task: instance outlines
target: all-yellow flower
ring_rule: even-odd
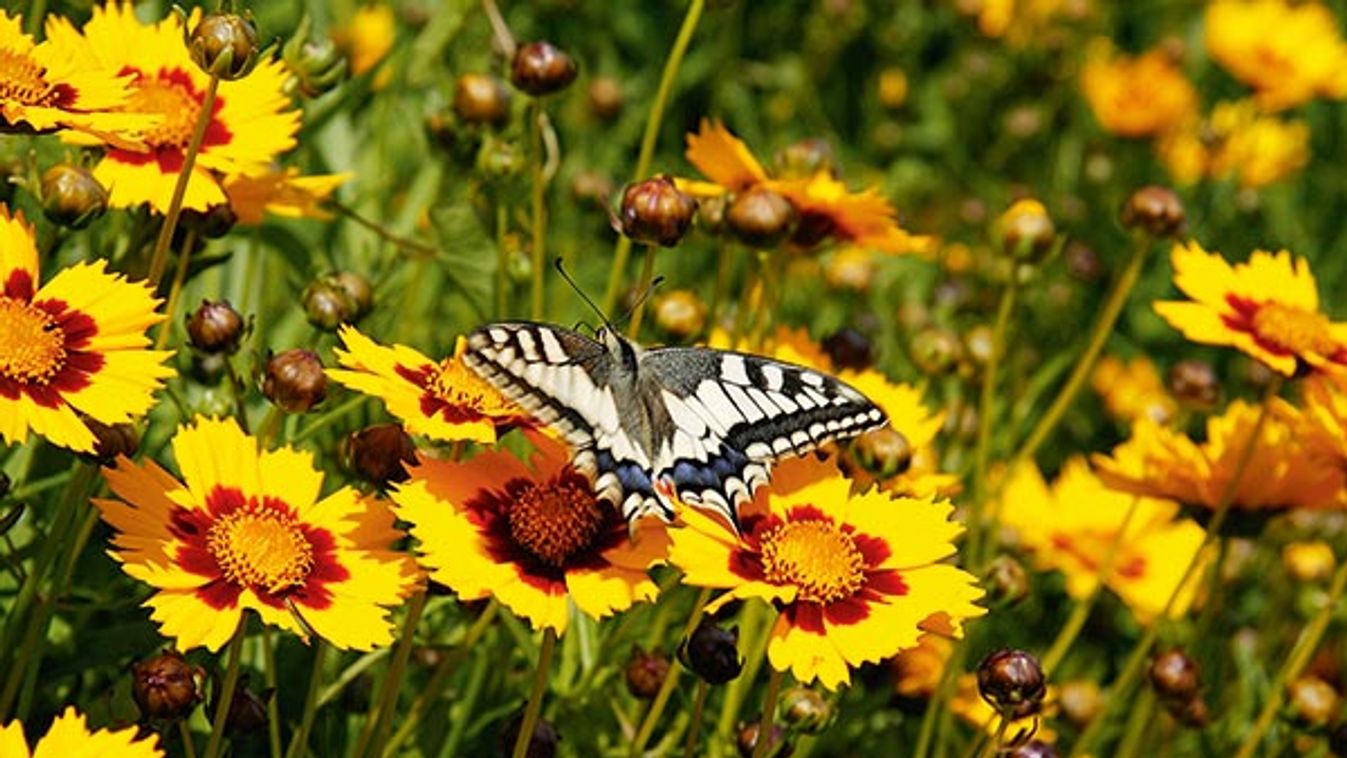
[[[307,218],[325,220],[333,215],[321,206],[338,189],[355,175],[349,172],[325,175],[300,175],[298,169],[288,168],[252,176],[231,176],[224,180],[223,187],[230,207],[240,224],[252,225],[261,224],[267,213],[286,218]]]
[[[131,76],[131,91],[122,111],[158,116],[158,124],[140,135],[148,151],[134,151],[111,146],[95,168],[94,175],[109,191],[109,204],[115,208],[147,204],[156,211],[166,212],[209,86],[209,77],[192,61],[184,40],[183,24],[175,14],[148,26],[139,21],[131,3],[116,0],[96,9],[82,31],[87,48],[98,65]],[[276,156],[294,146],[300,115],[283,92],[287,76],[284,66],[275,60],[264,60],[242,79],[221,82],[182,206],[196,211],[228,202],[219,177],[265,174]],[[96,144],[101,141],[80,135],[66,137],[77,144]],[[200,11],[187,20],[188,29],[196,24]],[[70,26],[62,18],[54,26]]]
[[[72,705],[54,720],[44,736],[30,748],[25,738],[22,724],[16,720],[0,728],[0,758],[70,758],[92,756],[106,756],[118,758],[163,758],[164,754],[153,737],[141,738],[140,730],[134,727],[118,730],[90,730],[85,716],[77,712]]]
[[[1131,423],[1141,418],[1148,418],[1163,424],[1173,418],[1177,410],[1177,403],[1167,390],[1161,377],[1153,362],[1147,356],[1139,355],[1125,362],[1115,356],[1109,355],[1100,359],[1091,377],[1092,387],[1100,396],[1109,415],[1118,420]]]
[[[1319,458],[1326,466],[1347,470],[1347,389],[1333,379],[1323,376],[1311,376],[1301,383],[1301,402],[1298,407],[1278,398],[1273,407],[1274,412],[1288,423],[1295,425],[1300,439],[1311,454]]]
[[[1189,185],[1205,177],[1219,180],[1234,179],[1244,188],[1257,188],[1282,180],[1303,168],[1310,160],[1309,125],[1301,119],[1285,119],[1262,113],[1252,100],[1218,103],[1206,119],[1185,122],[1182,126],[1161,136],[1155,145],[1160,159],[1176,182]]]
[[[1195,241],[1174,246],[1171,256],[1175,285],[1192,300],[1155,302],[1155,311],[1188,339],[1198,343],[1234,347],[1289,377],[1308,369],[1337,373],[1347,364],[1347,323],[1333,323],[1321,312],[1316,283],[1307,262],[1283,250],[1276,254],[1256,249],[1247,263],[1230,264],[1218,253],[1208,253]]]
[[[266,452],[232,420],[197,418],[194,424],[181,426],[171,441],[182,484],[153,462],[134,463],[123,457],[104,471],[110,489],[119,498],[93,501],[114,531],[112,555],[128,574],[158,590],[146,602],[162,632],[182,651],[201,645],[215,652],[229,640],[250,608],[268,623],[306,637],[310,630],[338,648],[367,650],[393,641],[388,609],[398,606],[420,580],[412,559],[391,549],[401,537],[388,507],[345,486],[320,500],[323,475],[313,467],[312,454],[286,447]]]
[[[108,272],[104,261],[71,265],[39,287],[38,255],[33,230],[19,213],[11,217],[7,208],[0,204],[0,436],[9,444],[23,441],[29,429],[57,445],[83,452],[93,451],[96,439],[80,416],[105,424],[126,423],[154,406],[153,394],[174,371],[161,363],[173,353],[148,349],[150,342],[144,331],[165,318],[155,311],[159,302],[148,287]]]
[[[1101,568],[1111,554],[1111,569],[1104,577],[1104,585],[1117,594],[1144,624],[1160,614],[1204,539],[1204,530],[1193,521],[1178,518],[1179,505],[1173,501],[1133,495],[1109,488],[1092,473],[1083,458],[1068,459],[1057,479],[1049,486],[1032,463],[1015,470],[1003,491],[1000,521],[1016,533],[1020,546],[1029,551],[1038,569],[1064,573],[1068,594],[1077,599],[1087,597],[1096,589]],[[1185,612],[1193,595],[1190,583],[1172,611],[1178,616]]]
[[[1093,44],[1081,76],[1081,88],[1095,117],[1106,131],[1125,137],[1147,137],[1157,135],[1196,117],[1198,101],[1197,93],[1171,55],[1160,49],[1153,49],[1135,57],[1117,54],[1107,42]]]
[[[537,449],[530,462],[532,471],[511,454],[493,451],[480,453],[466,462],[423,460],[393,494],[399,518],[411,523],[410,532],[419,542],[420,561],[434,580],[449,587],[464,601],[493,597],[537,628],[549,628],[561,634],[567,627],[571,604],[592,618],[601,618],[657,596],[657,589],[646,570],[664,559],[668,546],[663,524],[652,518],[642,519],[632,530],[613,504],[596,500],[592,484],[569,464],[569,454],[560,444],[540,434],[530,435]]]
[[[736,534],[718,520],[695,509],[682,509],[683,527],[671,530],[670,561],[684,571],[686,584],[727,590],[707,607],[709,613],[733,599],[761,598],[780,609],[766,653],[773,668],[790,671],[801,683],[816,680],[832,690],[849,681],[849,668],[884,659],[916,645],[923,631],[920,625],[936,613],[945,613],[956,635],[963,622],[985,612],[974,603],[983,596],[971,575],[943,561],[955,553],[953,542],[962,526],[950,520],[952,506],[933,500],[895,497],[875,489],[856,495],[833,461],[805,457],[782,461],[770,482],[741,511],[741,532]]]
[[[392,7],[382,3],[361,6],[346,24],[332,32],[333,41],[348,57],[351,75],[358,76],[372,69],[387,56],[394,44],[396,36],[396,20]]]
[[[1336,99],[1347,97],[1347,44],[1338,32],[1339,22],[1330,9],[1316,2],[1290,3],[1283,0],[1218,0],[1207,6],[1205,18],[1205,41],[1209,54],[1236,78],[1255,89],[1258,105],[1269,110],[1278,110],[1303,104],[1318,96]]]

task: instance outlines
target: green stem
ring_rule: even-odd
[[[961,640],[956,645],[945,665],[938,682],[924,710],[917,741],[913,756],[917,758],[925,758],[929,755],[934,736],[939,715],[948,711],[942,708],[941,704],[948,702],[956,682],[957,673],[962,670],[963,660],[966,654],[966,644]]]
[[[459,755],[458,747],[467,733],[472,715],[475,711],[477,702],[481,694],[488,672],[492,665],[492,656],[478,654],[468,675],[468,681],[456,705],[462,708],[459,717],[451,719],[451,727],[438,755],[447,758]]]
[[[1235,758],[1251,758],[1259,749],[1281,706],[1285,691],[1289,683],[1303,671],[1317,648],[1347,587],[1347,560],[1342,560],[1331,581],[1330,587],[1321,607],[1303,631],[1271,684],[1268,697],[1252,728],[1243,741]]]
[[[508,226],[508,210],[506,204],[497,197],[495,212],[495,241],[497,256],[497,269],[495,279],[495,316],[498,321],[506,318],[509,289],[509,263],[505,243]]]
[[[273,633],[269,625],[263,625],[262,634],[262,639],[264,666],[264,680],[268,688],[274,693],[277,689],[276,663]],[[274,696],[268,699],[267,712],[268,744],[272,758],[279,758],[282,754],[278,697]]]
[[[1012,719],[1007,718],[1004,714],[999,714],[999,722],[996,731],[986,743],[983,748],[979,753],[980,758],[993,758],[998,755],[1005,737],[1006,732]],[[984,730],[979,730],[981,734]]]
[[[184,243],[180,253],[177,266],[164,312],[166,316],[165,320],[160,327],[155,340],[155,350],[163,350],[167,344],[171,333],[175,315],[189,266],[191,251],[196,242],[196,235],[194,231],[189,229],[184,236]]]
[[[247,412],[245,386],[233,364],[233,356],[225,356],[224,362],[227,379],[230,386],[230,390],[235,406],[236,420],[246,435],[250,427]]]
[[[168,250],[181,213],[183,202],[189,181],[192,175],[197,156],[203,143],[206,131],[211,121],[219,83],[218,77],[212,75],[198,113],[193,133],[185,152],[163,224],[160,228],[152,256],[147,278],[153,288],[157,286],[166,266]]]
[[[1113,758],[1132,758],[1140,747],[1145,738],[1151,731],[1146,727],[1152,722],[1156,703],[1155,693],[1153,689],[1145,688],[1139,695],[1133,707],[1133,711],[1124,730],[1123,737]]]
[[[540,715],[543,696],[546,691],[552,656],[557,639],[557,632],[549,626],[545,631],[540,651],[539,658],[531,690],[512,752],[512,758],[526,758],[533,734]]]
[[[218,758],[224,739],[228,717],[239,677],[241,654],[245,637],[246,617],[240,619],[239,624],[228,647],[226,671],[216,704],[216,711],[213,719],[210,737],[202,758]]]
[[[660,687],[633,740],[629,753],[634,758],[641,755],[675,688],[681,671],[681,664],[676,660],[672,660],[667,670]],[[689,637],[696,629],[702,618],[705,606],[710,597],[711,589],[703,588],[697,598],[683,630],[680,641]]]
[[[392,715],[396,711],[398,695],[401,688],[403,671],[409,658],[415,635],[415,630],[425,606],[426,596],[424,592],[418,592],[412,599],[403,622],[402,634],[395,649],[387,672],[381,686],[374,717],[368,721],[357,747],[356,756],[366,755],[366,747],[370,747],[368,755],[377,755],[381,753],[391,722]]]
[[[178,719],[178,726],[179,734],[185,758],[196,758],[196,753],[192,735],[187,719]]]
[[[406,252],[414,253],[418,257],[426,257],[433,258],[439,255],[440,249],[434,245],[398,235],[377,222],[367,218],[354,209],[330,198],[325,204],[343,217],[372,232],[382,240]]]
[[[691,0],[672,48],[665,62],[658,88],[647,118],[632,181],[639,181],[645,178],[651,163],[663,116],[678,72],[705,6],[705,0]],[[611,313],[618,300],[631,250],[631,239],[623,235],[619,235],[602,306],[604,313]]]
[[[546,180],[544,166],[546,161],[543,137],[543,107],[540,100],[533,100],[530,122],[532,147],[531,173],[532,177],[531,200],[532,215],[531,317],[536,321],[541,321],[545,315],[545,252],[547,219],[545,198]]]
[[[634,340],[637,338],[643,320],[643,316],[650,294],[649,290],[653,280],[654,257],[657,247],[653,245],[647,245],[644,253],[638,289],[636,295],[638,300],[629,323],[627,337]]]
[[[772,743],[772,733],[783,674],[783,672],[769,666],[771,670],[767,689],[763,702],[757,737],[752,754],[752,758],[765,758],[769,753],[769,748]]]
[[[768,607],[763,603],[747,601],[739,617],[740,649],[743,653],[745,665],[739,676],[727,684],[715,732],[720,735],[729,735],[737,721],[743,701],[762,664],[770,637],[770,627],[768,623]],[[710,745],[713,755],[720,755],[720,740],[713,740]]]
[[[285,754],[287,758],[296,758],[305,754],[309,735],[316,715],[319,691],[323,676],[323,668],[327,644],[320,638],[315,638],[314,645],[312,669],[299,728],[293,736]]]
[[[983,532],[988,511],[991,507],[988,496],[988,468],[989,464],[992,426],[996,410],[996,388],[1001,360],[1005,351],[1006,338],[1018,291],[1017,272],[1013,270],[1001,296],[993,329],[991,349],[984,367],[980,395],[973,484],[974,497],[969,516],[967,554],[977,567],[981,564]]]
[[[710,688],[707,682],[699,679],[695,695],[689,729],[685,740],[683,758],[694,758],[699,740],[699,736],[703,718],[705,701]]]
[[[31,0],[31,5],[28,10],[26,32],[33,37],[38,37],[43,27],[43,23],[46,13],[47,0]]]

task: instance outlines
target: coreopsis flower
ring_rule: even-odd
[[[785,460],[776,468],[770,486],[762,488],[740,511],[741,532],[737,535],[713,517],[696,509],[682,509],[683,528],[671,530],[670,562],[682,569],[686,584],[727,590],[707,607],[709,613],[733,599],[761,598],[780,608],[766,653],[773,668],[790,671],[803,684],[816,679],[831,690],[849,681],[851,667],[884,659],[916,645],[923,630],[920,625],[934,614],[945,613],[955,635],[964,621],[985,611],[974,603],[983,595],[970,574],[943,561],[955,552],[953,541],[962,528],[950,519],[951,505],[927,499],[899,498],[875,489],[857,495],[834,461],[808,457]]]
[[[392,8],[382,2],[360,7],[346,24],[332,31],[331,35],[335,44],[347,57],[351,74],[356,77],[371,70],[386,57],[392,48],[396,37],[396,20]]]
[[[1279,399],[1274,399],[1273,409],[1278,416],[1295,425],[1304,444],[1311,454],[1322,460],[1328,465],[1347,470],[1347,390],[1337,382],[1324,376],[1311,376],[1301,383],[1301,402],[1298,407]]]
[[[1157,313],[1190,340],[1198,343],[1234,347],[1288,377],[1309,369],[1337,374],[1347,364],[1347,323],[1333,323],[1320,309],[1316,282],[1307,262],[1284,251],[1276,253],[1254,250],[1248,262],[1231,265],[1218,253],[1207,253],[1196,241],[1174,246],[1171,257],[1175,284],[1191,301],[1158,301],[1153,305]]]
[[[53,758],[57,756],[88,756],[105,755],[120,758],[162,758],[164,754],[155,738],[141,738],[141,731],[135,727],[118,730],[91,730],[84,715],[77,712],[74,706],[69,706],[51,724],[44,736],[37,740],[30,749],[25,737],[23,725],[16,720],[0,727],[0,756],[7,758]]]
[[[1189,121],[1157,139],[1156,147],[1160,160],[1177,183],[1192,184],[1206,177],[1220,180],[1234,179],[1244,188],[1258,188],[1284,179],[1307,165],[1310,155],[1308,123],[1299,119],[1285,119],[1261,113],[1254,101],[1219,102],[1205,119]]]
[[[328,369],[328,377],[354,390],[382,399],[391,414],[401,419],[410,433],[444,441],[496,442],[498,427],[525,422],[527,417],[462,362],[467,342],[461,335],[456,341],[453,355],[436,362],[413,348],[404,345],[382,346],[347,324],[338,333],[345,347],[334,350],[341,369]]]
[[[798,221],[794,241],[806,248],[829,238],[870,250],[896,254],[929,252],[933,245],[931,238],[911,235],[898,225],[896,209],[873,188],[852,192],[825,167],[804,178],[772,178],[745,144],[719,123],[703,119],[697,132],[687,134],[686,158],[710,181],[676,179],[679,189],[698,197],[715,197],[729,193],[740,193],[760,187],[786,198],[796,210]]]
[[[148,152],[128,150],[111,145],[94,170],[95,178],[109,190],[113,208],[146,204],[157,211],[166,212],[209,86],[209,77],[192,60],[184,39],[183,23],[175,14],[148,26],[137,19],[132,3],[115,0],[93,10],[93,15],[81,31],[90,56],[99,66],[131,76],[130,94],[121,111],[158,116],[159,122],[139,135]],[[196,159],[183,202],[183,208],[201,211],[227,202],[219,177],[265,173],[276,156],[294,146],[301,113],[292,107],[283,90],[287,76],[284,66],[275,60],[260,61],[245,78],[220,82],[202,146]],[[85,145],[106,142],[83,134],[65,134],[67,141]],[[194,27],[200,13],[196,10],[187,21],[188,29]],[[51,28],[68,27],[70,22],[57,18]]]
[[[1142,418],[1149,418],[1159,423],[1164,423],[1173,418],[1177,411],[1177,404],[1166,388],[1163,379],[1152,361],[1142,354],[1125,361],[1109,354],[1099,360],[1091,376],[1091,385],[1099,395],[1108,414],[1117,420],[1130,423]]]
[[[482,452],[465,462],[422,460],[392,495],[398,517],[411,523],[410,533],[419,543],[420,561],[432,579],[449,587],[464,601],[493,597],[537,628],[549,628],[561,634],[567,627],[570,603],[592,618],[604,617],[655,597],[657,590],[646,570],[664,559],[668,547],[663,525],[653,518],[642,519],[631,529],[613,504],[597,500],[591,483],[570,465],[566,448],[539,433],[530,437],[537,448],[528,467],[507,452]]]
[[[162,364],[172,351],[152,351],[145,330],[165,319],[150,288],[107,271],[105,261],[77,263],[60,271],[40,288],[38,258],[33,229],[19,213],[11,217],[7,208],[0,204],[0,436],[9,444],[23,441],[29,429],[55,444],[81,452],[93,452],[97,439],[82,416],[107,426],[127,422],[147,412],[154,404],[153,394],[174,371]]]
[[[1179,505],[1172,501],[1132,495],[1107,487],[1093,474],[1083,458],[1072,458],[1064,465],[1057,479],[1049,487],[1036,467],[1029,463],[1012,472],[1002,494],[1000,522],[1016,532],[1020,546],[1029,551],[1037,568],[1065,574],[1067,593],[1077,600],[1088,596],[1096,589],[1102,562],[1112,553],[1112,568],[1104,578],[1104,585],[1118,595],[1143,624],[1160,614],[1204,539],[1204,530],[1191,520],[1178,518]],[[1191,583],[1180,596],[1172,613],[1183,614],[1192,598]],[[1123,522],[1130,509],[1132,514],[1123,530]]]
[[[321,206],[339,188],[355,175],[349,172],[321,175],[300,175],[298,169],[288,168],[250,176],[242,175],[227,177],[222,185],[230,208],[236,216],[238,223],[252,225],[260,224],[267,213],[286,218],[307,218],[325,220],[333,215]]]
[[[115,531],[112,554],[128,574],[158,590],[146,602],[163,635],[172,638],[180,651],[201,645],[214,652],[230,639],[250,608],[265,622],[307,637],[310,631],[338,648],[367,650],[393,641],[388,609],[400,605],[420,580],[412,560],[390,548],[401,537],[388,507],[345,486],[320,499],[324,475],[313,468],[312,454],[286,447],[266,452],[232,420],[200,418],[179,428],[171,443],[183,483],[153,462],[138,464],[123,457],[103,474],[117,499],[95,499],[103,518]]]
[[[1119,55],[1106,40],[1093,44],[1081,74],[1081,88],[1094,115],[1104,129],[1121,137],[1147,137],[1157,135],[1196,117],[1198,102],[1196,91],[1171,55],[1160,49],[1153,49],[1136,56]]]
[[[927,698],[934,694],[942,678],[946,663],[952,654],[954,642],[941,634],[927,633],[920,637],[916,646],[900,651],[892,660],[895,678],[895,690],[902,696],[912,698]]]
[[[1285,509],[1324,509],[1340,507],[1344,480],[1343,469],[1326,464],[1306,446],[1293,408],[1269,414],[1242,470],[1240,464],[1262,409],[1237,400],[1231,403],[1223,414],[1207,418],[1205,439],[1202,443],[1143,418],[1134,425],[1131,438],[1113,449],[1111,455],[1094,454],[1091,459],[1101,480],[1109,487],[1141,496],[1176,500],[1189,507],[1217,509],[1237,472],[1240,476],[1231,501],[1232,508],[1267,513]]]
[[[1205,43],[1211,57],[1240,81],[1254,88],[1259,106],[1269,110],[1278,110],[1303,104],[1317,97],[1340,99],[1347,97],[1347,44],[1339,32],[1339,21],[1331,10],[1317,2],[1291,3],[1284,0],[1218,0],[1207,6],[1205,17]]]

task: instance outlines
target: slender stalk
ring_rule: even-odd
[[[156,336],[155,343],[155,350],[162,350],[168,343],[168,339],[172,331],[172,325],[186,277],[189,266],[191,252],[196,242],[196,232],[189,229],[184,236],[184,243],[180,253],[177,266],[164,312],[166,317]]]
[[[927,758],[934,738],[939,715],[947,710],[942,708],[941,704],[946,703],[951,695],[956,681],[956,673],[962,670],[963,660],[966,655],[966,646],[961,640],[955,647],[944,667],[939,680],[924,710],[917,741],[913,754],[914,758]]]
[[[28,10],[26,31],[30,35],[38,38],[43,28],[43,21],[46,14],[47,0],[31,0],[31,4]]]
[[[996,388],[1001,360],[1004,354],[1006,338],[1018,291],[1016,272],[1012,271],[1011,276],[1002,293],[993,329],[991,349],[984,367],[980,394],[973,483],[974,497],[969,515],[967,552],[975,566],[980,565],[981,549],[987,512],[990,507],[987,481],[990,452],[992,426],[996,410]]]
[[[285,754],[286,758],[296,758],[303,755],[307,749],[308,737],[316,715],[319,691],[323,676],[323,667],[327,646],[321,638],[316,638],[314,644],[312,670],[299,727],[293,736]]]
[[[705,701],[710,688],[707,682],[699,679],[694,699],[690,724],[684,745],[683,758],[694,758],[699,740],[699,735],[703,719]]]
[[[415,630],[425,606],[426,596],[424,592],[419,592],[412,599],[403,622],[402,634],[394,651],[389,667],[379,691],[379,696],[375,710],[360,738],[355,755],[359,756],[366,755],[366,746],[370,755],[378,755],[382,750],[382,744],[386,739],[392,716],[397,707],[397,701],[402,682],[402,674],[410,655],[415,635]]]
[[[505,245],[505,241],[508,225],[508,210],[504,202],[497,198],[495,212],[495,242],[497,254],[497,269],[495,279],[495,317],[499,320],[506,318],[509,289],[508,258]]]
[[[274,693],[278,686],[276,672],[275,643],[270,625],[264,625],[262,631],[262,639],[264,666],[264,680],[268,688]],[[274,696],[268,699],[267,708],[267,721],[269,750],[272,758],[279,758],[282,754],[278,697]]]
[[[531,691],[526,706],[512,753],[512,758],[525,758],[541,711],[542,698],[547,688],[548,677],[552,656],[557,639],[557,632],[550,627],[545,630]]]
[[[737,721],[743,701],[762,664],[770,637],[770,619],[769,608],[763,603],[750,601],[745,604],[739,618],[740,646],[745,662],[744,667],[739,676],[726,686],[716,727],[716,734],[729,735]],[[713,740],[710,744],[712,755],[721,755],[721,740]]]
[[[666,60],[656,94],[647,117],[632,181],[639,181],[644,178],[649,170],[663,117],[676,77],[705,6],[705,0],[691,0],[674,43]],[[623,235],[619,235],[601,309],[606,313],[611,313],[619,297],[631,249],[631,239]]]
[[[1287,685],[1304,670],[1318,646],[1347,587],[1347,560],[1342,560],[1333,576],[1327,596],[1319,610],[1304,629],[1270,686],[1268,698],[1255,721],[1254,725],[1241,744],[1235,758],[1250,758],[1260,750],[1264,737],[1271,726],[1281,706]]]
[[[661,685],[634,738],[629,753],[634,758],[641,755],[672,694],[681,672],[681,665],[676,659],[671,661]],[[680,641],[690,636],[696,629],[702,618],[705,606],[710,597],[711,590],[703,587],[697,598],[683,630]]]
[[[657,247],[653,245],[647,245],[644,253],[638,291],[637,293],[638,301],[629,322],[627,336],[632,339],[636,338],[639,332],[650,293],[649,291],[653,280],[654,257]]]
[[[546,180],[544,169],[545,161],[543,135],[543,107],[540,100],[535,99],[532,103],[532,112],[530,122],[532,148],[531,153],[531,165],[532,185],[531,190],[532,228],[531,261],[531,317],[536,321],[543,320],[545,313],[545,251],[547,218],[545,198]]]
[[[218,758],[222,746],[229,713],[239,676],[241,654],[245,637],[246,619],[241,619],[228,648],[226,670],[216,704],[216,710],[212,723],[211,734],[202,758]]]
[[[421,257],[435,257],[439,255],[440,249],[432,244],[401,236],[396,234],[377,222],[367,218],[354,209],[330,198],[325,204],[340,215],[373,233],[382,240],[406,252],[413,253]]]
[[[250,426],[247,413],[246,396],[245,386],[234,365],[232,356],[226,356],[224,361],[226,376],[230,387],[230,391],[235,407],[236,420],[245,434],[249,433]]]
[[[178,223],[186,190],[211,119],[219,83],[218,77],[212,75],[200,107],[193,133],[185,152],[163,224],[160,228],[153,252],[147,278],[151,285],[157,287],[166,265],[169,246]]]
[[[978,754],[982,758],[994,758],[999,752],[1003,742],[1011,720],[1004,715],[1000,715],[998,725],[995,732],[989,740],[987,740],[983,748]]]
[[[179,719],[177,723],[181,742],[185,758],[196,758],[196,753],[191,731],[186,719]]]
[[[757,737],[752,754],[752,758],[764,758],[768,755],[769,747],[772,742],[771,738],[783,674],[784,673],[770,666],[771,670],[766,693],[763,702]]]
[[[1156,702],[1155,691],[1150,688],[1145,688],[1139,695],[1123,734],[1123,738],[1113,758],[1132,758],[1137,752],[1145,738],[1151,732],[1147,727],[1153,720]]]

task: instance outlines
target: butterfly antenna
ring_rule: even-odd
[[[567,283],[581,298],[599,317],[605,325],[610,329],[614,328],[606,315],[575,281],[565,269],[562,257],[557,257],[554,262],[554,266],[558,272]]]
[[[664,276],[657,276],[651,281],[649,285],[625,312],[621,322],[625,322],[629,321],[634,312],[644,304],[664,280]]]

